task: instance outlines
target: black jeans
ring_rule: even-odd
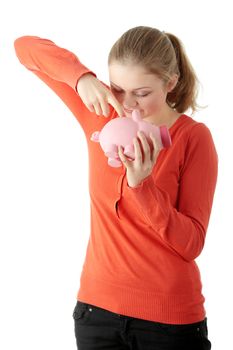
[[[101,308],[92,305],[77,301],[73,314],[75,326],[75,335],[78,350],[168,350],[211,350],[211,343],[208,339],[207,318],[202,321],[196,323],[183,325],[173,325],[155,322],[117,314]]]

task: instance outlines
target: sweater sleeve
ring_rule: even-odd
[[[200,255],[203,248],[211,211],[217,179],[218,165],[218,158],[211,134],[208,128],[202,123],[197,123],[191,130],[186,150],[186,155],[184,164],[180,174],[178,201],[177,209],[172,206],[168,193],[157,186],[152,174],[146,178],[136,187],[131,188],[127,184],[127,191],[143,214],[147,224],[172,248],[186,261],[191,261]]]
[[[14,42],[14,46],[16,54],[21,64],[23,64],[27,69],[31,71],[52,89],[63,101],[75,116],[83,128],[85,128],[85,123],[86,115],[90,113],[79,96],[76,90],[76,86],[78,81],[83,74],[90,73],[97,76],[81,63],[76,55],[69,51],[56,45],[55,43],[50,40],[41,38],[36,36],[23,36],[18,38]]]

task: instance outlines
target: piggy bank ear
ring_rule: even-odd
[[[132,119],[136,122],[138,122],[142,120],[139,110],[135,109],[132,111]]]

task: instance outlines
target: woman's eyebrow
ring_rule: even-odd
[[[144,87],[137,88],[132,90],[134,91],[146,88],[151,88],[147,86],[142,86]],[[111,84],[116,87],[123,90],[123,89],[112,82],[110,80],[110,84]]]

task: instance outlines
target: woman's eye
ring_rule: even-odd
[[[149,91],[148,93],[140,94],[133,94],[137,97],[145,97],[149,95],[150,93]],[[118,90],[113,87],[112,86],[112,91],[114,91],[116,93],[121,94],[119,93],[124,93],[124,91],[122,90]]]
[[[149,95],[149,93],[144,93],[146,94],[140,94],[140,95],[138,94],[135,96],[140,97],[144,97]]]

